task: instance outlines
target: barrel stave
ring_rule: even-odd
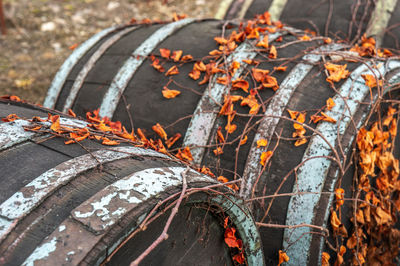
[[[178,66],[180,74],[169,77],[165,77],[164,73],[160,73],[153,68],[150,64],[150,60],[146,60],[141,66],[130,81],[127,88],[124,93],[127,103],[131,103],[130,111],[132,115],[134,126],[144,129],[148,129],[157,123],[166,126],[185,116],[192,115],[199,100],[201,95],[208,86],[208,84],[198,85],[202,78],[196,81],[189,78],[188,75],[193,69],[193,63],[185,63],[181,67],[179,63],[169,62],[163,66],[167,70],[174,65]],[[182,50],[184,55],[192,55],[195,60],[202,60],[209,52],[217,47],[213,38],[222,34],[222,22],[213,20],[190,24],[175,33],[157,46],[153,51],[154,54],[159,54],[159,48],[171,49],[171,51],[178,50]],[[181,91],[181,93],[176,99],[165,99],[162,94],[163,86],[167,85],[170,78],[179,84],[188,88],[193,89],[196,93],[171,83],[166,87]],[[121,99],[114,114],[114,119],[122,122],[127,125],[130,125],[124,101]],[[181,121],[172,128],[166,130],[169,135],[179,132],[184,135],[190,121],[190,118]],[[229,36],[229,31],[227,28],[225,36]]]

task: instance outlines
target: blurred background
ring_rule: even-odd
[[[174,13],[183,14],[197,18],[214,17],[219,5],[219,1],[195,0],[121,0],[117,1],[103,0],[2,0],[7,30],[7,35],[0,35],[0,95],[16,95],[29,102],[42,103],[53,77],[61,65],[71,52],[73,47],[81,43],[97,32],[113,25],[127,23],[133,19],[140,20],[147,18],[151,20],[170,20]]]

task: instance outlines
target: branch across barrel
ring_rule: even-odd
[[[264,265],[259,236],[249,210],[228,189],[218,186],[208,191],[203,187],[219,184],[214,180],[193,170],[164,154],[148,149],[132,146],[105,146],[88,139],[76,144],[63,144],[67,140],[50,133],[39,133],[33,130],[39,125],[46,126],[47,112],[56,115],[53,111],[30,105],[0,100],[0,117],[4,118],[12,114],[14,118],[6,118],[7,122],[0,122],[0,163],[2,171],[0,175],[0,263],[10,265],[32,265],[36,264],[57,265],[99,264],[116,249],[108,264],[113,265],[127,265],[143,252],[160,234],[169,215],[168,210],[145,231],[139,233],[126,242],[122,242],[148,218],[149,213],[158,214],[172,202],[166,201],[152,212],[154,207],[172,195],[181,193],[183,178],[188,183],[188,191],[198,188],[204,189],[185,197],[168,231],[169,237],[142,262],[146,264],[187,265],[201,261],[207,264],[233,264],[231,252],[224,242],[224,218],[238,230],[236,236],[243,241],[244,256],[249,265]],[[72,129],[86,128],[87,122],[63,116],[59,120],[60,125]],[[33,116],[36,123],[28,122]],[[120,242],[124,244],[116,250]]]
[[[216,175],[241,180],[240,195],[248,201],[258,222],[281,225],[279,228],[261,228],[264,252],[268,263],[276,263],[279,250],[286,249],[293,265],[317,264],[321,259],[325,237],[307,227],[295,227],[300,223],[327,228],[334,191],[339,181],[352,175],[354,170],[348,160],[351,155],[353,140],[360,127],[364,124],[377,100],[399,83],[400,61],[387,58],[372,44],[373,57],[361,57],[344,44],[331,43],[324,37],[310,37],[305,32],[271,22],[266,15],[239,26],[222,21],[185,19],[170,24],[132,25],[106,31],[100,40],[90,39],[73,53],[60,70],[46,98],[45,106],[66,111],[69,107],[81,115],[100,106],[100,115],[106,116],[136,128],[147,129],[147,135],[151,136],[151,127],[161,122],[169,136],[179,133],[184,137],[174,146],[179,148],[190,147],[196,165],[210,167]],[[322,111],[336,122],[307,123],[305,118],[301,123],[308,135],[301,135],[307,144],[295,146],[298,136],[293,137],[295,118],[290,118],[288,110],[309,115]],[[193,61],[183,62],[164,58],[159,49],[182,52],[193,57]],[[210,75],[204,70],[205,83],[188,76],[201,62],[210,69]],[[329,64],[345,70],[343,79],[327,82]],[[165,69],[178,68],[180,74],[171,76],[161,73],[153,67],[157,58]],[[163,87],[180,91],[179,96],[169,100],[162,96]],[[366,75],[386,81],[371,88],[364,79]],[[231,99],[235,118],[223,115],[223,106],[228,105]],[[247,89],[233,88],[233,81],[250,84]],[[248,104],[250,99],[260,105],[252,114]],[[112,42],[107,42],[126,29],[132,29]],[[326,111],[328,98],[336,105]],[[257,201],[251,199],[264,196],[271,197]],[[262,73],[260,81],[253,72]],[[290,195],[285,197],[275,196],[282,193]],[[97,63],[92,64],[92,58],[98,58]],[[261,140],[268,144],[257,145]],[[344,219],[351,219],[349,213]]]

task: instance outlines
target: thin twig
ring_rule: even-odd
[[[173,219],[177,212],[185,194],[187,187],[187,183],[186,176],[188,172],[190,169],[188,166],[185,171],[181,174],[182,178],[182,190],[180,196],[177,201],[175,206],[172,210],[170,215],[161,234],[144,252],[135,260],[129,265],[134,266],[136,266],[152,251],[162,242],[168,238],[168,233],[167,233]]]

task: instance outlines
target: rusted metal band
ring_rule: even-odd
[[[222,104],[225,95],[229,92],[230,88],[229,86],[217,83],[217,78],[224,76],[221,74],[215,74],[213,77],[208,87],[199,102],[195,110],[184,138],[183,145],[191,147],[191,152],[195,163],[200,164],[203,158],[205,151],[204,146],[206,146],[215,123],[220,103]],[[240,62],[240,68],[235,73],[232,78],[232,80],[239,78],[242,73],[247,66],[248,65],[241,60],[248,59],[253,59],[257,54],[254,50],[252,44],[244,42],[227,58],[226,64],[228,65],[235,61]],[[269,35],[270,43],[284,33],[278,32]]]
[[[273,0],[268,10],[271,16],[271,20],[275,21],[280,19],[280,17],[288,0]]]
[[[257,132],[253,140],[251,148],[248,155],[243,175],[243,181],[241,182],[240,195],[245,198],[250,197],[256,179],[261,171],[262,167],[259,162],[262,151],[261,149],[257,148],[257,141],[261,139],[267,139],[269,144],[280,119],[276,117],[271,117],[271,115],[278,116],[284,116],[284,111],[291,98],[293,93],[312,68],[314,63],[318,62],[321,58],[321,55],[313,54],[312,53],[316,53],[324,51],[335,51],[344,47],[339,44],[329,45],[323,46],[304,56],[303,59],[306,63],[300,63],[296,65],[282,83],[267,107],[263,120],[258,127]]]
[[[96,34],[75,49],[73,52],[63,64],[56,74],[48,91],[46,97],[44,101],[43,106],[47,108],[54,108],[59,95],[66,80],[69,74],[73,68],[82,57],[98,42],[109,34],[121,27],[122,26],[114,26],[116,27],[111,27],[100,32]]]
[[[390,19],[397,4],[398,0],[377,0],[375,8],[372,14],[366,30],[366,36],[375,36],[376,44],[378,47],[382,45],[383,38],[386,32],[385,29],[387,28]]]
[[[111,47],[111,46],[122,38],[122,37],[136,29],[140,26],[133,26],[122,30],[118,32],[105,41],[96,51],[90,58],[83,67],[76,78],[71,88],[70,93],[66,99],[65,104],[63,108],[63,112],[67,112],[72,106],[88,74],[92,69],[97,62],[103,55],[107,49]]]
[[[71,213],[72,217],[64,221],[25,261],[23,265],[32,265],[40,262],[50,264],[58,263],[67,259],[72,264],[78,264],[84,257],[97,243],[105,232],[115,225],[122,217],[151,198],[159,197],[162,192],[174,187],[179,187],[182,183],[182,174],[186,171],[186,167],[169,167],[165,168],[153,168],[140,171],[123,178],[108,186],[74,209]],[[254,222],[251,217],[250,212],[235,198],[231,196],[229,200],[219,195],[211,200],[211,204],[216,204],[229,215],[240,233],[246,249],[246,256],[249,265],[264,265],[260,238]],[[188,184],[199,183],[208,184],[217,181],[197,172],[190,170],[185,174]],[[107,247],[107,252],[111,253],[123,238],[114,243],[111,247]],[[73,244],[81,241],[83,235],[86,243],[79,247]],[[140,214],[139,220],[144,219],[147,213]],[[127,233],[131,232],[137,228],[131,228]],[[80,222],[75,224],[73,220]]]
[[[122,95],[132,77],[144,61],[157,46],[168,37],[181,28],[195,21],[196,20],[187,18],[173,23],[167,24],[159,29],[154,33],[135,50],[132,54],[125,62],[113,79],[103,99],[99,112],[100,116],[112,118],[112,117]]]
[[[321,192],[329,169],[332,164],[331,160],[322,157],[329,156],[332,152],[328,143],[334,147],[338,137],[337,133],[343,135],[350,124],[351,118],[356,112],[364,98],[369,94],[370,90],[361,76],[361,74],[373,74],[379,77],[390,70],[383,66],[371,73],[372,64],[369,69],[366,65],[362,65],[352,72],[349,78],[341,87],[338,94],[333,99],[336,105],[331,111],[327,111],[327,115],[340,122],[335,124],[327,122],[320,122],[316,129],[319,132],[324,136],[325,140],[318,135],[314,135],[310,141],[302,161],[307,161],[297,170],[296,182],[293,187],[293,194],[301,191],[314,192]],[[285,229],[283,243],[283,248],[287,249],[287,253],[290,259],[289,265],[306,265],[308,259],[311,246],[311,241],[310,228],[302,227],[294,229]],[[305,194],[292,197],[289,203],[286,220],[286,225],[307,224],[312,224],[314,218],[317,213],[314,213],[318,204],[321,194]],[[338,176],[337,174],[330,190],[332,192]],[[343,147],[345,152],[349,150],[349,146]],[[392,66],[397,65],[399,68],[399,64],[392,64]],[[329,215],[325,213],[326,219]],[[343,99],[347,99],[345,103]],[[311,158],[317,156],[319,158]]]
[[[130,157],[134,155],[145,156],[149,156],[161,158],[170,158],[167,156],[157,152],[136,147],[118,147],[108,150],[99,150],[92,153],[83,155],[64,162],[40,175],[9,198],[0,205],[0,217],[9,221],[11,221],[22,218],[26,215],[59,187],[68,183],[81,173],[97,167],[101,163],[106,163]],[[0,230],[0,238],[9,229],[5,226],[1,232]]]

